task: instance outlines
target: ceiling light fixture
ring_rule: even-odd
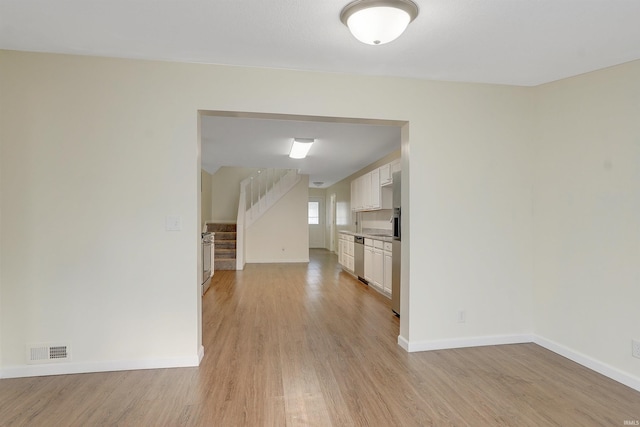
[[[403,33],[407,27],[418,15],[418,6],[410,0],[356,0],[345,6],[340,15],[340,19],[349,29],[355,38],[364,43],[372,45],[384,44],[393,41]]]
[[[306,157],[311,147],[315,140],[316,139],[310,138],[294,138],[289,155],[290,158],[295,159],[302,159]]]

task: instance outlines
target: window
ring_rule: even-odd
[[[319,224],[319,202],[309,202],[308,205],[308,224],[313,225],[315,225]]]

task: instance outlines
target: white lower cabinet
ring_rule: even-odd
[[[352,235],[344,234],[340,233],[338,241],[338,260],[339,264],[343,266],[343,268],[351,272],[355,271],[354,270],[354,243]]]
[[[374,247],[373,254],[373,272],[372,283],[374,287],[381,291],[383,290],[384,274],[384,259],[383,250],[378,248]]]
[[[392,244],[385,242],[384,255],[384,271],[383,290],[385,294],[391,295],[392,289]]]
[[[354,243],[353,236],[348,236],[348,238],[345,243],[346,253],[347,256],[354,257]]]
[[[391,295],[392,259],[392,243],[371,239],[365,239],[364,258],[364,263],[365,279],[372,287],[388,296]]]
[[[364,238],[364,279],[374,288],[387,296],[391,296],[392,266],[392,243],[374,239]],[[352,273],[355,271],[355,262],[354,253],[355,245],[352,235],[340,234],[338,259],[343,268]]]
[[[353,236],[348,236],[348,238],[346,242],[345,241],[346,253],[345,257],[346,265],[347,269],[352,272],[354,271],[354,243]]]
[[[365,238],[364,257],[364,277],[367,282],[371,282],[373,277],[374,262],[373,251],[373,240]]]
[[[343,234],[339,234],[338,247],[338,259],[339,263],[343,266],[345,266],[345,254],[346,256],[345,242]]]

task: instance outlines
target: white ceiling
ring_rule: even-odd
[[[300,169],[302,174],[309,174],[309,187],[325,188],[335,183],[392,152],[400,148],[400,127],[387,124],[342,123],[331,121],[293,120],[204,116],[202,120],[202,167],[210,173],[214,173],[220,166],[234,166],[258,168],[266,167],[292,169]],[[309,138],[316,139],[306,159],[299,160],[289,159],[288,154],[294,137]]]
[[[385,45],[371,46],[357,42],[339,20],[340,11],[350,0],[0,0],[0,48],[7,49],[224,64],[424,78],[442,80],[520,85],[536,85],[640,58],[640,0],[415,0],[421,13],[398,40]]]
[[[400,38],[386,45],[370,46],[356,41],[339,19],[340,11],[350,0],[0,0],[0,49],[33,51],[320,71],[532,86],[634,60],[640,59],[640,0],[414,0],[420,8],[419,15]],[[312,153],[318,163],[307,160],[304,166],[313,181],[331,182],[352,172],[345,165],[359,165],[386,151],[380,129],[311,123],[305,130],[294,122],[252,123],[248,126],[237,126],[237,120],[226,118],[210,124],[214,131],[205,130],[204,165],[212,169],[218,164],[271,167],[282,162],[283,139],[295,136],[318,136],[319,143]],[[343,163],[345,168],[338,172],[337,165]],[[215,150],[215,159],[207,154]],[[275,124],[286,125],[277,130]]]

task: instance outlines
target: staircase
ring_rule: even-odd
[[[207,223],[207,231],[215,233],[214,244],[214,270],[236,270],[236,244],[237,228],[236,224],[222,223]]]
[[[242,181],[241,184],[240,200],[238,213],[244,216],[244,222],[246,229],[258,219],[292,188],[300,181],[300,176],[297,169],[258,169],[257,173]]]
[[[206,222],[206,231],[215,233],[214,240],[214,270],[243,270],[245,263],[245,235],[250,226],[276,203],[301,180],[297,169],[257,169],[255,173],[243,180],[240,185],[240,193],[237,219],[237,223]]]

